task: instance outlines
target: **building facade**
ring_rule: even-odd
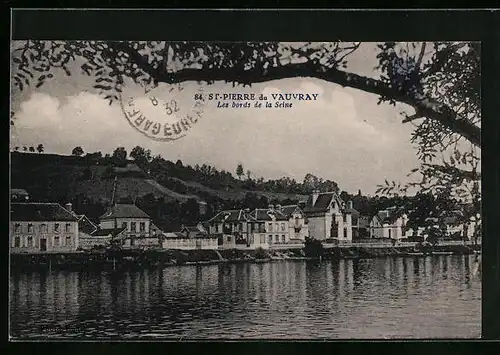
[[[70,211],[56,203],[11,203],[10,208],[10,251],[13,253],[38,253],[61,252],[71,252],[76,251],[79,246],[79,237],[78,218]]]
[[[407,228],[408,217],[402,210],[395,207],[392,207],[385,210],[381,210],[371,218],[369,226],[370,234],[370,238],[389,239],[399,240],[408,237],[410,232]]]
[[[307,219],[304,213],[301,208],[297,205],[285,205],[287,206],[276,205],[276,209],[283,214],[288,220],[288,238],[287,242],[304,242],[307,237],[309,237],[309,228]]]
[[[218,237],[218,243],[220,248],[235,248],[236,244],[245,245],[248,247],[258,247],[267,248],[268,244],[265,221],[260,221],[253,217],[248,209],[241,209],[237,210],[228,210],[220,212],[207,222],[209,235],[213,235]]]
[[[315,190],[306,203],[304,210],[308,223],[309,237],[320,240],[330,239],[334,239],[340,242],[352,242],[352,222],[350,212],[346,209],[345,204],[339,196],[334,192],[320,192]]]
[[[131,204],[116,204],[108,210],[105,214],[100,217],[100,222],[99,227],[102,229],[116,229],[120,228],[124,229],[121,233],[123,241],[122,246],[126,248],[131,248],[144,246],[159,245],[160,241],[157,235],[156,227],[154,227],[150,217],[143,211],[136,206]],[[153,229],[156,232],[152,233]]]

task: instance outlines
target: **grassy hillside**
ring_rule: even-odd
[[[254,192],[259,197],[264,196],[269,200],[300,200],[306,196],[295,194],[277,193],[265,191],[254,191],[236,186],[228,186],[218,189],[209,187],[198,181],[190,180],[185,180],[167,175],[163,185],[156,181],[154,177],[135,165],[129,164],[129,168],[113,168],[111,163],[100,161],[96,164],[83,157],[14,152],[11,155],[11,187],[27,189],[33,201],[73,201],[77,195],[82,195],[94,201],[110,202],[112,198],[114,181],[114,176],[117,175],[116,199],[129,197],[133,199],[150,194],[158,198],[162,198],[166,201],[176,201],[183,202],[191,198],[198,200],[242,200],[248,192]]]

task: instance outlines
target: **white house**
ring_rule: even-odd
[[[79,246],[79,239],[78,218],[72,213],[57,203],[10,203],[10,222],[9,226],[10,246],[10,253],[71,252],[76,251]]]
[[[370,238],[376,238],[393,239],[397,240],[409,237],[408,236],[406,225],[407,225],[408,219],[407,215],[402,210],[395,207],[392,207],[378,212],[371,218],[369,226]]]
[[[340,242],[352,242],[352,227],[351,214],[346,208],[344,201],[334,192],[320,192],[316,189],[308,200],[304,209],[305,214],[308,222],[309,236],[319,240],[332,239],[336,239]]]

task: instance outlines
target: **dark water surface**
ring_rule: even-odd
[[[266,338],[272,339],[421,338],[479,338],[481,331],[481,281],[479,276],[473,276],[474,256],[433,256],[429,257],[394,257],[366,260],[342,260],[323,262],[285,261],[262,264],[245,264],[168,267],[161,269],[111,273],[107,272],[80,272],[58,271],[13,273],[10,282],[10,334],[13,339],[108,339],[112,338],[197,339],[203,338],[224,339]]]

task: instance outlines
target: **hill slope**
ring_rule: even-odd
[[[113,168],[112,164],[102,159],[98,162],[90,162],[84,157],[12,152],[11,157],[11,187],[27,189],[33,201],[73,201],[79,194],[95,201],[110,202],[113,196],[114,180],[116,175],[116,200],[128,197],[135,199],[149,194],[167,201],[175,201],[184,202],[191,198],[199,201],[214,200],[242,200],[248,192],[254,193],[258,197],[264,196],[269,200],[296,200],[305,199],[304,195],[280,193],[265,191],[255,191],[234,186],[217,189],[207,186],[200,182],[192,180],[185,180],[172,176],[167,176],[168,186],[162,185],[149,173],[139,168],[134,164],[129,164],[124,168]]]

